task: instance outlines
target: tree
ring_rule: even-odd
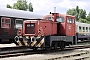
[[[80,13],[78,14],[80,14],[80,18],[85,19],[86,19],[86,11],[82,9],[80,9]]]
[[[67,10],[67,12],[66,13],[70,15],[72,15],[76,17],[76,20],[79,20],[79,7],[77,5],[76,8],[71,9]]]
[[[33,13],[33,9],[31,1],[28,6],[29,11],[32,11]]]
[[[79,21],[80,22],[84,23],[88,23],[89,22],[85,19],[80,18]]]
[[[69,9],[68,11],[67,9],[67,14],[75,16],[76,12],[76,10],[74,9]]]
[[[8,8],[12,8],[12,5],[11,7],[8,3],[6,6]]]
[[[26,11],[28,9],[26,0],[18,0],[17,2],[13,4],[13,9],[24,10]]]
[[[79,7],[77,5],[76,8],[71,9],[67,10],[67,14],[75,16],[77,21],[80,20],[86,19],[86,11],[82,9],[79,9]]]
[[[76,12],[75,16],[76,14],[76,18],[78,21],[80,17],[78,16],[80,15],[79,12],[80,10],[78,6],[76,6],[76,10],[75,8]]]
[[[26,0],[17,0],[17,2],[13,4],[13,9],[15,9],[27,11],[28,9],[30,9],[28,10],[33,12],[33,8],[31,2],[28,4],[30,5],[28,5]],[[29,7],[28,8],[28,6],[29,6]]]
[[[87,20],[90,21],[90,11],[89,14],[87,16]]]

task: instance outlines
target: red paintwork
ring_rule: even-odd
[[[58,31],[60,35],[69,36],[75,36],[76,34],[76,30],[75,32],[76,28],[75,29],[76,25],[75,23],[73,24],[71,24],[67,23],[67,18],[73,18],[75,21],[75,17],[70,15],[66,15],[57,13],[53,13],[48,15],[47,15],[42,18],[45,19],[51,16],[54,18],[50,20],[52,20],[52,21],[56,22],[56,16],[63,17],[64,17],[64,22],[62,23],[63,22],[58,23],[60,24],[60,30],[58,30]]]
[[[35,35],[36,36],[40,35],[41,36],[45,35],[45,36],[57,34],[57,23],[47,20],[43,20],[37,21],[39,20],[35,21],[29,21],[31,20],[27,21],[24,21],[24,25],[26,24],[28,23],[32,24],[30,23],[35,23],[35,34],[25,34],[25,31],[26,30],[25,25],[24,27],[25,29],[23,30],[23,34],[24,36],[28,35],[31,36]],[[30,31],[29,28],[28,30]]]
[[[40,20],[40,24],[39,29],[41,27],[43,30],[45,36],[57,34],[57,23],[54,22],[49,20],[42,20],[41,22]]]

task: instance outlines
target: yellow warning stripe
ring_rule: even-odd
[[[30,36],[30,38],[34,38],[34,36]]]
[[[37,47],[41,47],[41,46],[44,42],[44,37],[37,46]]]
[[[18,36],[21,38],[22,38],[22,36]]]
[[[28,39],[29,39],[29,36],[24,36]]]
[[[29,46],[27,42],[27,40],[26,42],[23,38],[23,41],[25,45],[25,46]]]
[[[41,36],[36,37],[39,38],[41,38]]]
[[[20,45],[18,46],[23,46],[21,42],[19,41],[16,42]]]
[[[33,47],[35,45],[37,41],[33,41],[35,42],[32,42],[31,46]]]

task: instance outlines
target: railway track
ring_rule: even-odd
[[[76,52],[72,53],[70,52],[69,54],[65,53],[67,54],[62,54],[62,55],[57,53],[57,54],[49,56],[50,57],[45,58],[45,60],[84,60],[89,58],[90,60],[90,51],[81,51],[83,52],[78,52],[74,53]],[[66,51],[70,49],[72,50],[77,49],[81,49],[90,48],[90,45],[85,45],[87,46],[82,45],[76,46],[75,44],[74,46],[66,47],[66,50],[64,51]],[[55,57],[55,55],[56,55],[56,56]]]
[[[89,52],[78,52],[76,53],[72,53],[68,54],[64,55],[66,54],[62,55],[58,54],[55,56],[56,55],[51,55],[51,58],[49,55],[49,58],[44,59],[47,60],[67,60],[65,59],[70,60],[80,60],[84,59],[82,60],[89,58]]]
[[[55,50],[52,49],[51,51],[39,50],[35,51],[31,49],[28,47],[7,47],[5,48],[0,48],[1,52],[0,53],[0,58],[12,57],[17,56],[31,55],[34,54],[44,54],[48,53],[48,54],[56,51],[59,52],[63,52],[59,49]],[[90,48],[90,45],[87,45],[83,46],[85,45],[81,45],[79,46],[74,46],[66,47],[64,51],[68,51],[78,49]],[[62,58],[60,57],[55,58],[57,57],[51,59],[49,60],[55,59]],[[83,54],[87,54],[87,52],[85,53],[80,53]],[[74,55],[69,55],[69,56],[73,56]],[[80,54],[75,54],[78,55]],[[66,57],[66,56],[62,56],[65,57]],[[48,60],[48,59],[47,58],[47,60]],[[67,57],[68,57],[68,56],[67,56]]]
[[[86,40],[80,41],[80,40],[76,43],[79,44],[85,44],[85,43],[89,44],[90,42],[90,40]]]
[[[7,47],[5,48],[0,48],[1,50],[0,54],[0,58],[10,57],[17,56],[29,55],[34,54],[39,54],[40,52],[41,51],[42,53],[42,50],[40,50],[35,51],[31,49],[28,47],[8,47],[10,48]],[[43,51],[43,53],[44,53],[44,52]]]

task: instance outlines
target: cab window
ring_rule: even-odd
[[[64,22],[64,17],[57,17],[56,20],[58,22]]]
[[[1,20],[1,28],[10,28],[11,26],[11,19],[10,18],[2,17]]]
[[[46,20],[52,20],[52,17],[48,17],[46,18],[44,19]]]
[[[72,23],[75,23],[75,19],[72,18]]]
[[[76,21],[72,18],[67,18],[67,23],[76,23],[73,21]]]

